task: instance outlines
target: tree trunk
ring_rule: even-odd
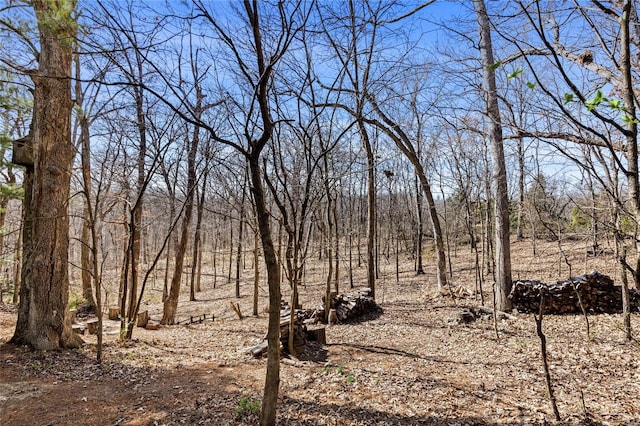
[[[259,231],[256,222],[256,227],[254,233],[254,247],[253,251],[254,263],[254,271],[253,306],[253,315],[258,317],[259,311],[258,303],[259,293],[259,277],[260,277],[258,264],[259,258]]]
[[[633,9],[633,2],[629,0],[623,2],[622,14],[620,22],[621,28],[621,40],[620,44],[621,68],[623,80],[623,96],[627,126],[625,134],[627,149],[626,155],[627,159],[627,170],[626,174],[629,194],[629,198],[631,202],[636,223],[640,222],[640,183],[638,161],[638,146],[637,142],[638,126],[638,121],[636,115],[634,85],[632,74],[631,55],[630,24],[631,16]],[[640,289],[640,241],[636,237],[636,261],[634,279],[636,288]]]
[[[73,106],[71,95],[72,42],[76,35],[76,24],[72,17],[75,7],[67,8],[51,2],[33,1],[40,34],[39,72],[32,76],[35,87],[33,105],[32,138],[34,158],[32,181],[29,191],[25,190],[25,205],[28,209],[29,220],[25,224],[24,236],[33,240],[24,245],[23,271],[18,318],[12,344],[28,345],[37,350],[48,350],[80,346],[82,341],[64,321],[67,310],[69,284],[68,277],[69,224],[68,205],[70,190],[70,180],[75,150],[71,140],[71,113]]]
[[[417,227],[416,236],[416,275],[424,275],[425,273],[423,265],[423,237],[424,233],[423,208],[423,193],[420,186],[418,177],[416,173],[415,178],[416,200]]]
[[[422,187],[423,192],[427,199],[427,204],[432,224],[435,242],[438,278],[437,285],[439,290],[445,287],[447,284],[446,259],[443,235],[434,199],[432,193],[431,188],[421,164],[417,162],[412,161]]]
[[[373,120],[374,124],[393,140],[394,143],[411,163],[418,178],[427,201],[435,242],[437,263],[438,289],[442,289],[447,283],[446,259],[444,243],[444,239],[435,202],[429,182],[417,151],[402,128],[382,111],[374,98],[371,95],[368,99],[378,115],[382,118],[383,123]]]
[[[525,157],[523,138],[519,137],[517,141],[518,169],[518,198],[517,225],[516,235],[518,242],[524,238],[523,226],[522,226],[525,195],[525,185],[524,183],[525,167],[524,163]]]
[[[358,127],[362,142],[367,158],[367,285],[371,290],[371,297],[375,299],[376,265],[375,258],[376,226],[377,222],[376,217],[376,199],[375,176],[375,162],[374,155],[368,133],[362,120],[358,120]]]
[[[13,282],[14,284],[14,291],[12,299],[12,304],[17,304],[19,300],[19,297],[22,279],[21,273],[22,267],[22,244],[24,224],[24,211],[23,211],[22,215],[23,217],[20,223],[19,234],[17,239],[16,237],[15,247],[16,259],[15,257],[14,276]],[[26,172],[25,174],[25,181],[26,179]],[[24,210],[24,204],[22,209]]]
[[[124,296],[128,294],[129,302],[127,314],[128,323],[133,325],[138,290],[139,270],[141,251],[142,225],[143,213],[143,195],[145,187],[146,175],[145,165],[147,144],[146,141],[146,120],[144,110],[144,100],[141,88],[134,86],[134,94],[136,106],[137,124],[139,136],[139,148],[137,162],[137,167],[136,198],[131,215],[129,227],[130,238],[129,251],[129,266],[130,278],[128,291]],[[138,58],[138,66],[139,76],[143,75],[140,58]],[[132,325],[127,328],[127,336],[130,336]]]
[[[280,266],[273,243],[271,233],[270,214],[266,206],[265,195],[259,161],[259,154],[249,157],[249,165],[252,185],[251,189],[254,198],[256,213],[267,273],[267,279],[269,291],[269,319],[267,337],[268,346],[267,357],[267,366],[261,416],[261,425],[268,425],[275,424],[276,411],[280,380],[279,373],[280,347],[280,304],[281,300],[280,281]]]
[[[235,297],[240,299],[240,282],[241,268],[242,250],[245,216],[245,209],[246,187],[246,173],[242,188],[242,195],[240,208],[240,212],[237,249],[236,256],[236,265],[235,288]]]
[[[82,289],[83,297],[91,310],[95,310],[95,301],[93,296],[92,283],[92,240],[91,236],[92,228],[95,224],[92,216],[90,198],[92,193],[91,172],[91,153],[89,127],[89,121],[84,112],[83,110],[78,115],[80,131],[81,160],[83,183],[85,193],[81,240],[81,271]],[[83,96],[81,83],[79,79],[76,83],[76,101],[79,105],[83,105]],[[80,75],[80,64],[79,55],[76,51],[76,75]]]
[[[195,293],[200,290],[200,269],[202,253],[201,252],[201,231],[204,209],[204,205],[208,173],[208,167],[204,173],[202,184],[202,189],[198,198],[197,212],[196,227],[194,236],[191,275],[190,294],[190,301],[195,301]]]
[[[162,302],[165,302],[169,293],[169,274],[171,263],[171,259],[172,247],[177,247],[178,244],[177,239],[177,233],[173,231],[166,248],[165,266],[163,284]],[[168,226],[170,229],[175,219],[176,211],[175,182],[173,189],[167,178],[167,188],[169,189],[170,195],[169,217]]]
[[[509,230],[509,206],[506,167],[505,163],[501,121],[496,87],[494,66],[495,62],[493,54],[490,30],[490,24],[485,5],[483,0],[474,0],[474,5],[478,21],[480,40],[479,46],[481,57],[486,106],[486,113],[489,120],[489,136],[493,161],[493,173],[495,209],[494,213],[495,229],[495,241],[496,305],[496,309],[509,312],[512,307],[508,297],[511,287],[510,235]]]
[[[187,192],[185,202],[184,216],[183,218],[179,243],[176,249],[176,253],[174,273],[171,282],[169,294],[163,305],[163,316],[161,320],[161,324],[166,325],[174,324],[176,315],[181,285],[185,254],[186,254],[195,195],[196,175],[196,156],[199,143],[199,138],[200,128],[196,125],[191,143],[189,145],[187,163]],[[197,104],[196,109],[201,109]],[[197,100],[200,101],[200,95]]]

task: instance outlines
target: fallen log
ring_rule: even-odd
[[[495,313],[498,319],[506,319],[513,320],[517,319],[517,317],[508,313],[496,310]],[[494,314],[494,309],[483,306],[477,306],[472,308],[473,309],[477,310],[477,311],[485,314],[492,315]]]
[[[261,357],[261,356],[267,352],[268,348],[268,344],[265,340],[257,345],[254,346],[248,349],[248,352],[253,356],[257,358]]]
[[[534,280],[518,280],[513,283],[509,297],[512,301],[514,308],[523,313],[533,313],[539,311],[541,293],[545,298],[544,314],[570,314],[581,313],[583,309],[588,313],[622,313],[622,288],[614,285],[613,280],[608,276],[595,271],[588,274],[559,281],[549,284]],[[634,289],[630,289],[631,312],[640,312],[640,293]]]

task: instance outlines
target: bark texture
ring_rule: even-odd
[[[19,315],[12,343],[28,345],[37,350],[49,350],[70,347],[78,347],[82,341],[65,323],[65,314],[67,310],[69,281],[68,276],[69,223],[68,208],[71,171],[75,150],[71,140],[71,113],[73,105],[71,90],[72,47],[76,33],[76,23],[70,15],[76,7],[68,8],[55,2],[35,0],[32,4],[35,11],[40,35],[39,69],[31,76],[35,85],[32,130],[34,157],[32,189],[24,196],[31,198],[27,202],[31,219],[26,224],[25,235],[32,239],[25,247],[21,293]]]
[[[493,163],[492,179],[493,185],[495,236],[494,246],[495,252],[496,308],[502,311],[510,311],[512,307],[508,296],[511,289],[511,271],[509,221],[509,206],[506,167],[504,153],[502,129],[495,78],[495,63],[491,41],[490,24],[485,5],[484,0],[474,0],[474,6],[477,18],[480,38],[479,48],[481,55],[482,70],[486,104],[486,114],[489,120],[489,138]]]

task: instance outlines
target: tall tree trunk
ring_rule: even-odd
[[[80,137],[81,161],[84,192],[85,191],[81,239],[81,276],[83,297],[88,305],[90,310],[95,310],[95,301],[93,296],[92,283],[92,275],[93,271],[92,262],[92,241],[91,234],[92,228],[95,224],[92,217],[90,197],[92,193],[91,170],[91,153],[89,127],[89,121],[84,110],[78,112],[78,117],[80,128]],[[77,79],[75,89],[75,95],[77,104],[82,106],[84,103],[81,80]],[[81,75],[79,53],[75,52],[76,76]]]
[[[489,120],[489,136],[493,161],[493,174],[495,207],[494,216],[495,226],[496,296],[496,308],[502,311],[511,311],[512,303],[508,297],[511,287],[510,233],[509,228],[509,206],[506,169],[502,136],[502,129],[495,78],[494,61],[490,30],[490,24],[485,5],[484,0],[474,0],[474,6],[477,16],[480,39],[479,50],[480,48],[486,106],[486,113]]]
[[[525,161],[525,155],[523,141],[523,137],[518,137],[517,142],[518,168],[518,198],[517,225],[517,229],[516,234],[518,241],[522,240],[524,237],[523,226],[522,226],[525,195],[525,186],[524,182],[525,168],[524,159]]]
[[[190,300],[195,302],[195,293],[200,290],[200,269],[202,253],[201,252],[201,231],[207,182],[208,174],[208,168],[206,168],[202,179],[202,188],[198,199],[197,212],[196,227],[194,235],[193,249],[191,274],[190,295]]]
[[[424,231],[423,210],[423,193],[420,186],[418,177],[416,173],[415,178],[416,200],[417,228],[416,233],[416,275],[421,275],[425,274],[423,263],[423,239]]]
[[[246,182],[246,173],[245,176],[245,180],[242,187],[242,195],[241,199],[240,212],[237,249],[236,256],[236,266],[235,289],[235,297],[240,299],[240,278],[241,270],[242,250],[244,229],[245,215]]]
[[[375,174],[375,161],[374,154],[368,133],[362,120],[358,118],[358,127],[361,139],[365,152],[367,160],[367,220],[367,285],[371,290],[371,296],[375,299],[376,274],[375,249],[377,220],[376,219],[376,197]]]
[[[436,206],[432,193],[431,188],[421,164],[414,162],[414,166],[421,184],[423,192],[426,197],[435,240],[436,257],[438,278],[437,285],[439,290],[445,287],[447,283],[446,259],[443,233],[441,228]]]
[[[623,96],[627,126],[625,134],[627,149],[626,155],[627,159],[627,181],[630,201],[631,201],[636,222],[640,224],[640,183],[638,161],[638,145],[637,141],[638,127],[636,113],[634,87],[634,82],[632,77],[630,24],[634,1],[626,0],[623,2],[622,15],[620,20],[621,30],[621,39],[620,46],[621,66],[623,85]],[[640,289],[640,240],[636,237],[636,262],[634,280],[636,288]]]
[[[627,147],[627,177],[629,196],[631,200],[636,221],[640,221],[640,187],[638,165],[637,124],[634,89],[631,68],[631,55],[630,24],[632,9],[632,0],[624,0],[621,19],[621,66],[623,74],[625,112],[628,118],[625,136]],[[625,336],[628,341],[632,340],[630,313],[630,300],[629,287],[625,277],[622,287],[623,317],[625,328]],[[640,288],[640,243],[636,235],[636,263],[634,280],[636,288]],[[626,253],[622,254],[626,259]]]
[[[93,295],[91,273],[92,275],[91,252],[91,231],[88,216],[89,218],[89,206],[85,205],[83,216],[81,239],[81,271],[82,291],[83,297],[91,311],[95,309],[95,301]]]
[[[165,302],[169,293],[169,281],[170,273],[172,248],[178,246],[178,237],[177,232],[173,231],[166,248],[165,263],[163,282],[162,302]],[[168,228],[170,229],[175,219],[176,213],[175,182],[173,185],[173,190],[171,182],[167,178],[167,188],[169,189],[170,195],[169,215]]]
[[[127,316],[129,324],[133,324],[135,320],[133,316],[136,309],[136,304],[138,289],[141,249],[143,206],[143,194],[145,189],[146,173],[145,166],[147,146],[146,136],[146,120],[144,110],[144,96],[140,87],[134,86],[134,93],[136,108],[137,124],[139,136],[139,148],[137,160],[137,167],[136,198],[131,215],[129,227],[130,238],[129,251],[129,268],[130,278],[128,292],[128,296],[129,300],[128,305]],[[142,77],[143,73],[141,58],[138,58],[138,75]],[[130,332],[131,326],[128,326],[126,335],[130,337]]]
[[[259,293],[259,278],[260,278],[258,262],[259,262],[259,242],[260,242],[258,225],[256,222],[254,233],[254,247],[253,252],[254,262],[254,275],[253,298],[253,315],[258,317],[259,311],[258,303]]]
[[[196,179],[196,156],[199,143],[199,139],[200,127],[196,126],[188,149],[187,162],[187,189],[184,212],[179,243],[176,249],[175,268],[170,287],[169,294],[163,305],[163,316],[161,320],[161,324],[173,324],[175,321],[181,285],[185,254],[186,254],[190,227],[194,204]],[[198,103],[195,110],[200,110],[200,103],[201,97],[198,93]]]
[[[334,236],[334,260],[335,264],[334,273],[334,286],[336,293],[339,293],[340,274],[340,257],[339,246],[340,228],[338,220],[337,209],[337,203],[334,202],[333,206],[330,213],[333,217],[335,235]]]
[[[259,154],[249,158],[249,165],[252,185],[251,187],[255,205],[259,231],[261,239],[267,274],[267,279],[269,290],[269,322],[267,336],[268,347],[267,358],[267,366],[260,424],[264,426],[275,424],[275,419],[280,379],[279,375],[280,343],[280,304],[281,300],[280,281],[280,265],[277,258],[271,234],[270,214],[266,206],[265,195],[259,161]]]
[[[67,310],[69,285],[68,272],[69,226],[68,204],[70,192],[70,180],[75,150],[71,140],[71,113],[73,106],[71,95],[72,42],[76,36],[76,23],[72,17],[75,12],[75,2],[65,2],[63,7],[57,3],[37,0],[32,2],[36,15],[40,37],[39,71],[32,76],[35,87],[33,104],[32,141],[34,163],[33,170],[33,181],[30,190],[25,192],[30,219],[25,225],[24,235],[33,239],[25,248],[23,276],[17,325],[12,340],[14,344],[28,345],[37,350],[49,350],[68,347],[79,347],[82,341],[71,329],[65,320]]]

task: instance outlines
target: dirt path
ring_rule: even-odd
[[[283,360],[278,418],[281,425],[524,425],[554,423],[544,385],[534,321],[530,315],[516,315],[518,319],[499,322],[499,339],[495,336],[492,321],[482,320],[463,326],[450,321],[464,305],[477,304],[473,298],[453,299],[447,296],[433,297],[432,276],[414,277],[410,271],[402,274],[401,284],[381,280],[378,294],[385,313],[362,323],[328,327],[326,347],[309,347],[307,360]],[[190,311],[216,312],[216,321],[197,325],[165,327],[157,331],[135,329],[133,342],[121,345],[113,334],[108,335],[103,366],[95,364],[95,338],[86,336],[87,345],[79,351],[38,353],[7,345],[0,345],[0,425],[176,425],[180,424],[243,425],[258,422],[250,398],[260,398],[264,377],[265,359],[251,359],[245,349],[264,338],[266,315],[238,320],[227,306],[234,290],[228,284],[200,295],[205,300],[188,305]],[[592,336],[585,335],[584,319],[578,316],[548,316],[544,322],[553,381],[563,424],[640,425],[640,362],[638,342],[624,343],[618,315],[590,316]],[[0,311],[0,344],[10,339],[16,313]],[[321,285],[305,289],[307,300],[321,293]],[[251,299],[239,299],[243,312],[250,312]],[[640,330],[640,316],[633,315],[633,329]],[[519,268],[524,275],[530,262]]]

